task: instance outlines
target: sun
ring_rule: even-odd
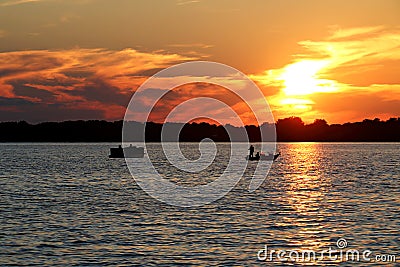
[[[334,81],[320,78],[321,71],[328,66],[330,62],[327,60],[300,60],[285,67],[282,73],[278,79],[283,81],[283,92],[288,96],[303,95],[307,95],[318,92],[329,92],[336,91],[337,89]]]

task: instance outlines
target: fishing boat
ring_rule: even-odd
[[[124,148],[120,145],[116,148],[110,148],[110,153],[109,158],[143,158],[144,156],[144,148],[130,145],[131,146],[125,147]]]
[[[264,160],[268,160],[273,161],[277,159],[281,154],[280,152],[276,154],[270,153],[266,154],[262,153],[257,153],[256,156],[254,156],[250,157],[250,155],[246,156],[246,160],[253,161]]]

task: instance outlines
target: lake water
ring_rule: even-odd
[[[377,266],[376,256],[395,255],[398,262],[379,263],[383,266],[398,266],[400,259],[400,143],[351,143],[288,143],[278,144],[278,149],[282,154],[273,165],[268,176],[260,188],[251,193],[247,190],[255,163],[250,163],[244,176],[233,190],[223,198],[199,208],[180,208],[161,203],[147,195],[133,180],[123,159],[108,159],[109,144],[0,144],[0,265],[77,266],[209,266],[296,266],[309,265],[322,266],[339,265],[340,259],[297,262],[290,259],[274,259],[274,264],[263,258],[266,246],[268,251],[298,251],[311,250],[320,255],[322,251],[332,248],[338,249],[337,240],[343,237],[348,243],[342,250],[354,249],[360,251],[371,250],[370,261],[340,263],[344,265]],[[185,183],[196,183],[202,178],[213,178],[220,170],[211,168],[209,174],[181,176]],[[192,152],[196,154],[198,144],[185,144],[185,149]],[[229,144],[218,144],[218,151],[229,149]],[[174,178],[174,173],[169,173],[170,177]]]

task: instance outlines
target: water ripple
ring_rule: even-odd
[[[399,255],[400,235],[400,159],[398,155],[400,144],[340,144],[300,143],[296,144],[278,144],[282,155],[274,164],[267,179],[255,193],[249,193],[247,189],[255,166],[249,165],[244,177],[234,189],[222,199],[204,207],[189,209],[168,206],[151,198],[138,187],[130,175],[123,160],[107,158],[109,147],[113,144],[0,144],[0,213],[0,265],[77,266],[180,266],[264,266],[269,264],[257,260],[257,252],[265,246],[275,249],[298,250],[311,249],[320,251],[335,246],[338,238],[346,238],[351,249],[369,249],[375,253]],[[170,168],[158,154],[158,168],[171,181],[192,186],[207,183],[216,178],[226,166],[230,144],[218,144],[218,160],[199,174],[190,175]],[[338,262],[277,262],[277,266],[299,266],[304,265],[327,266],[338,265]],[[198,153],[197,144],[184,144],[184,155],[195,158]],[[374,266],[374,263],[363,262],[360,266]]]

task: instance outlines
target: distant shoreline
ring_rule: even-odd
[[[250,142],[261,142],[261,132],[267,137],[264,141],[274,141],[276,136],[276,142],[318,142],[322,143],[335,142],[353,142],[357,143],[370,142],[400,142],[400,118],[394,118],[384,121],[377,119],[358,122],[330,125],[324,120],[317,120],[313,123],[305,124],[299,117],[289,117],[291,118],[279,119],[275,124],[265,123],[260,126],[248,125],[244,127]],[[111,122],[98,120],[84,121],[45,122],[37,124],[31,124],[24,121],[18,122],[0,122],[0,143],[87,143],[122,142],[123,120]],[[240,134],[234,135],[231,140],[224,127],[228,128],[231,133],[243,132],[243,128],[230,125],[221,126],[202,122],[186,124],[180,123],[169,123],[175,127],[182,127],[179,138],[179,142],[199,142],[205,138],[209,138],[216,142],[242,142],[247,141],[239,138]],[[161,131],[163,124],[148,122],[146,126],[146,142],[161,142]],[[134,127],[136,135],[129,142],[142,141],[137,137],[144,128],[144,123],[136,122],[126,122],[127,127]]]

